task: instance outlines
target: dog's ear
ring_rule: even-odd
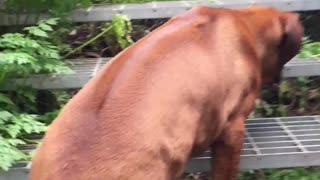
[[[290,60],[292,58],[299,52],[301,44],[303,33],[303,28],[301,24],[299,19],[299,15],[295,13],[285,13],[284,15],[280,17],[280,21],[282,25],[283,29],[283,34],[281,39],[279,55],[280,60],[282,64],[284,64]]]

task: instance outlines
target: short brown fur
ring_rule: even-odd
[[[213,153],[212,177],[216,180],[236,180],[240,154],[243,142],[245,120],[253,107],[262,85],[278,81],[284,64],[297,54],[300,46],[303,29],[296,14],[279,11],[273,8],[254,6],[237,10],[219,9],[199,6],[175,17],[115,57],[70,100],[58,117],[54,120],[47,133],[33,160],[30,176],[30,180],[171,180],[180,178],[188,159],[202,152],[210,146]]]

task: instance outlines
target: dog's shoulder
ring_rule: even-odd
[[[215,8],[203,6],[196,6],[185,12],[179,15],[173,17],[163,26],[167,28],[170,27],[175,27],[180,31],[189,32],[186,34],[190,35],[190,33],[197,34],[201,34],[204,36],[209,36],[217,34],[215,31],[220,31],[220,28],[227,32],[231,30],[236,30],[239,24],[237,14],[233,10],[220,8]]]

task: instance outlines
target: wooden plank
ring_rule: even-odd
[[[320,10],[320,1],[316,0],[248,0],[209,0],[207,1],[181,1],[159,2],[153,2],[138,4],[129,4],[107,5],[103,5],[93,6],[87,9],[79,9],[74,11],[71,16],[74,22],[88,22],[107,21],[111,20],[113,15],[117,13],[128,15],[131,19],[147,19],[164,18],[168,18],[183,12],[189,9],[194,6],[199,5],[205,5],[213,7],[234,8],[239,8],[247,6],[252,4],[272,6],[283,10],[290,11],[301,11]],[[15,16],[2,13],[0,13],[0,25],[11,25],[15,22]],[[26,16],[22,15],[20,19],[20,24],[24,22]],[[35,18],[30,17],[30,21],[26,24],[33,24]],[[40,15],[41,19],[48,18],[47,14]]]

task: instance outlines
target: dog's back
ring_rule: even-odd
[[[188,157],[185,151],[190,151],[193,141],[192,136],[181,139],[181,132],[171,131],[175,124],[185,125],[179,129],[191,129],[194,124],[187,124],[179,122],[191,118],[199,118],[196,112],[189,111],[188,102],[183,102],[184,89],[179,90],[180,95],[172,95],[180,88],[193,85],[192,78],[187,83],[180,81],[189,74],[182,70],[191,65],[185,60],[189,53],[180,49],[190,49],[184,45],[191,41],[193,37],[186,37],[184,31],[189,31],[193,23],[191,19],[187,20],[174,19],[163,26],[117,56],[103,68],[99,74],[95,77],[66,105],[63,111],[50,127],[32,163],[31,180],[67,180],[112,179],[116,180],[127,179],[171,179],[169,171],[176,171],[176,167],[182,168],[184,163]],[[175,153],[170,147],[176,143]],[[187,103],[183,108],[179,105]]]
[[[255,63],[254,46],[247,27],[240,22],[231,10],[215,9],[199,7],[173,18],[165,24],[113,58],[67,105],[50,127],[32,163],[31,180],[98,180],[102,179],[115,180],[129,179],[134,180],[164,180],[177,178],[182,173],[185,163],[192,154],[206,147],[220,134],[228,120],[240,107],[244,97],[252,90],[255,95],[259,85],[260,72]],[[246,105],[250,111],[252,105]],[[242,59],[253,59],[246,62]]]
[[[67,104],[62,112],[50,127],[33,161],[31,176],[31,180],[67,179],[72,180],[105,179],[170,179],[180,174],[196,140],[196,133],[199,119],[203,118],[200,113],[204,101],[210,93],[207,86],[209,80],[218,82],[225,77],[211,77],[210,72],[215,69],[214,64],[207,64],[205,59],[211,57],[207,41],[209,37],[199,30],[209,31],[208,22],[212,20],[195,12],[188,12],[173,19],[131,47],[121,53],[110,62]],[[217,91],[215,100],[219,101],[219,95]],[[205,138],[198,141],[209,141]],[[197,62],[196,58],[203,59]],[[193,99],[195,96],[201,100]],[[205,130],[206,126],[199,129]]]

